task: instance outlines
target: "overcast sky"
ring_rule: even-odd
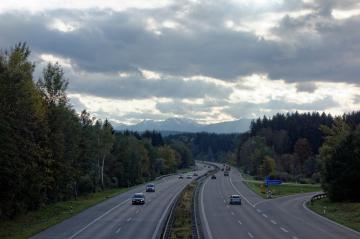
[[[27,42],[32,50],[32,58],[37,65],[35,74],[38,78],[46,62],[58,62],[63,66],[70,83],[68,92],[72,104],[78,111],[86,109],[99,118],[108,118],[115,123],[135,123],[145,119],[165,119],[171,117],[181,117],[193,119],[201,123],[209,123],[274,114],[278,112],[299,111],[322,111],[339,114],[360,109],[360,0],[174,0],[112,0],[108,1],[98,0],[18,0],[0,1],[0,48],[6,49],[21,41]]]

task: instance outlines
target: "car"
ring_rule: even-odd
[[[193,172],[193,176],[197,176],[199,175],[195,172],[194,174]]]
[[[229,172],[227,171],[225,171],[224,174],[224,176],[229,176]]]
[[[186,179],[192,179],[192,175],[188,175],[187,174]]]
[[[143,193],[135,193],[132,198],[132,205],[136,205],[140,204],[141,205],[145,204],[145,197]]]
[[[211,179],[216,179],[216,175],[214,173],[211,177]]]
[[[224,168],[222,168],[221,171],[224,171]]]
[[[180,176],[177,178],[182,179],[185,177],[183,175],[178,175]]]
[[[229,198],[229,204],[234,205],[240,205],[242,204],[241,199],[239,195],[231,195]]]
[[[146,192],[155,192],[155,185],[153,183],[149,183],[151,184],[146,185]]]

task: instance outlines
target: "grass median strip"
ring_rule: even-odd
[[[197,182],[194,181],[186,187],[184,191],[182,193],[177,206],[175,209],[174,216],[175,218],[174,223],[172,227],[171,234],[171,238],[184,239],[192,238],[192,223],[191,219],[192,219],[191,215],[192,209],[191,211],[193,193],[196,187],[197,183]]]
[[[302,193],[315,192],[322,191],[321,187],[320,185],[304,184],[299,184],[285,183],[283,184],[274,186],[270,186],[270,189],[273,197],[278,197],[296,194]],[[244,180],[244,182],[248,187],[259,195],[264,198],[266,198],[266,189],[264,185],[264,182],[260,181],[248,180]]]
[[[314,201],[312,205],[308,202],[308,207],[319,214],[328,218],[338,223],[346,226],[360,232],[360,202],[331,202],[326,198]]]
[[[38,211],[30,212],[25,215],[20,216],[12,220],[4,221],[0,221],[0,239],[19,239],[28,238],[33,235],[47,228],[73,216],[86,209],[111,197],[115,196],[128,190],[128,188],[121,188],[119,189],[113,189],[95,193],[88,196],[84,196],[80,197],[76,200],[72,200],[68,201],[60,202],[54,204],[48,205]]]

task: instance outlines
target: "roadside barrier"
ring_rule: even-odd
[[[314,195],[312,198],[311,196],[310,203],[312,205],[314,201],[324,198],[327,198],[327,194],[325,193],[321,193],[321,194]]]

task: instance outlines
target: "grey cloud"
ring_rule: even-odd
[[[346,21],[339,21],[320,14],[320,10],[312,14],[297,18],[285,17],[277,28],[273,28],[273,33],[285,40],[281,42],[267,41],[247,32],[232,32],[224,27],[224,20],[231,18],[242,20],[250,19],[256,13],[255,9],[247,9],[236,6],[227,1],[202,2],[198,4],[185,1],[168,7],[154,10],[132,10],[121,12],[90,10],[86,12],[62,10],[35,14],[20,12],[5,13],[0,15],[0,28],[2,32],[0,46],[5,48],[19,41],[27,41],[36,52],[47,52],[70,58],[79,68],[87,71],[98,72],[135,71],[141,68],[178,76],[203,75],[215,77],[226,80],[232,80],[237,77],[257,73],[268,73],[271,78],[294,82],[311,81],[336,81],[357,83],[360,72],[358,65],[359,57],[356,53],[359,47],[360,32],[352,30],[360,25],[360,17],[354,17]],[[171,18],[179,22],[187,31],[167,29],[161,29],[163,34],[158,36],[146,30],[144,25],[147,17],[152,17],[160,22]],[[55,17],[80,22],[80,29],[67,33],[51,30],[45,26]],[[328,8],[326,1],[318,1],[311,5],[296,1],[290,1],[283,5],[276,6],[275,11]],[[341,1],[331,1],[330,8],[345,8],[346,4],[340,4]],[[305,33],[303,29],[310,29],[316,32],[315,36]],[[188,11],[185,18],[173,16]],[[355,2],[347,0],[347,4]]]
[[[297,83],[296,86],[297,92],[304,92],[313,93],[317,88],[316,84],[312,82],[300,82],[302,83]]]
[[[247,118],[252,117],[257,117],[263,115],[272,115],[278,112],[286,112],[299,110],[300,111],[322,111],[338,106],[338,103],[334,101],[334,99],[330,96],[323,99],[310,103],[299,104],[297,103],[290,103],[285,101],[279,100],[272,100],[266,103],[261,103],[259,104],[247,102],[243,102],[234,104],[230,104],[224,111],[226,113],[234,117],[239,118],[243,117]]]
[[[164,77],[159,80],[148,80],[143,78],[138,74],[133,74],[126,78],[122,78],[115,75],[106,76],[97,74],[91,77],[82,77],[78,78],[74,77],[70,82],[70,86],[69,90],[74,93],[82,93],[107,98],[130,99],[144,99],[154,97],[161,97],[178,99],[187,98],[191,99],[194,98],[202,98],[208,96],[223,98],[228,98],[233,91],[231,88],[217,85],[216,84],[197,80],[185,80],[174,77]]]

